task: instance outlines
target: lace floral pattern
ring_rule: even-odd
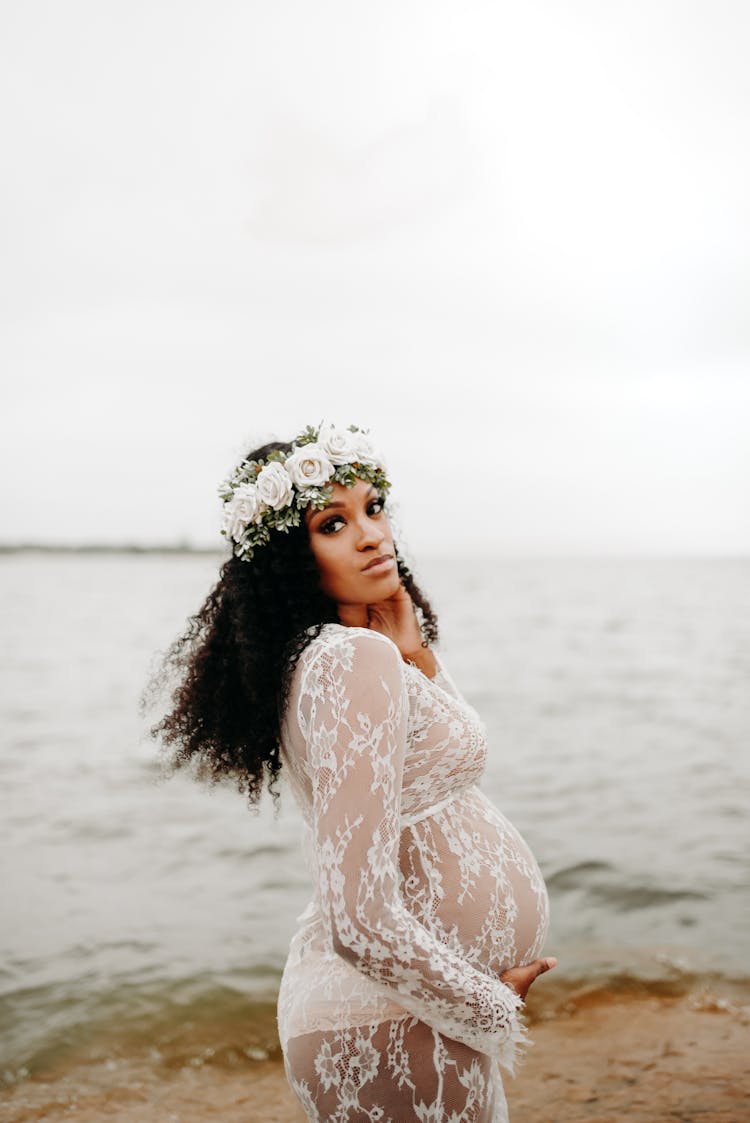
[[[433,681],[402,660],[394,644],[379,633],[329,624],[304,652],[296,670],[283,730],[283,753],[286,773],[305,820],[305,847],[315,893],[293,938],[279,996],[279,1029],[289,1081],[311,1120],[351,1123],[357,1120],[501,1123],[507,1116],[498,1063],[511,1069],[525,1032],[520,1017],[521,999],[497,977],[506,968],[540,955],[548,926],[548,902],[541,872],[521,836],[477,788],[487,755],[483,729],[474,710],[465,703],[442,667]]]

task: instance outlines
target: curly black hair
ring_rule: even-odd
[[[173,771],[190,764],[198,778],[213,782],[232,778],[251,805],[258,804],[265,782],[274,799],[279,798],[275,785],[280,769],[280,728],[295,667],[300,656],[326,623],[339,622],[335,604],[320,591],[317,566],[310,547],[306,522],[286,533],[274,532],[267,544],[256,550],[250,562],[233,556],[223,563],[218,581],[197,613],[189,618],[185,632],[172,644],[143,695],[144,709],[166,684],[178,679],[171,696],[171,708],[149,732],[173,752],[168,763]],[[396,548],[398,571],[404,586],[414,602],[425,639],[433,643],[438,637],[437,617]],[[271,442],[249,453],[247,460],[263,460],[271,450],[292,451],[289,443]]]

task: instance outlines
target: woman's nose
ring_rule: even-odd
[[[371,518],[367,518],[359,521],[359,533],[357,541],[357,545],[358,549],[365,549],[374,546],[378,546],[385,540],[385,533]]]

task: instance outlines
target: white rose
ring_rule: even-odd
[[[334,473],[334,466],[330,459],[317,443],[310,443],[296,449],[286,461],[284,466],[295,486],[301,489],[320,486],[324,485]]]
[[[358,462],[369,465],[379,466],[383,467],[383,462],[382,458],[376,450],[368,437],[362,433],[356,433],[351,435],[355,438],[355,454],[353,459]]]
[[[235,489],[231,499],[225,505],[223,528],[235,542],[239,542],[249,524],[255,520],[262,511],[263,507],[258,497],[256,486],[252,484],[241,484]]]
[[[278,510],[290,504],[293,498],[293,487],[292,480],[283,465],[275,460],[265,465],[258,476],[256,486],[258,499],[268,507]]]
[[[333,465],[349,464],[356,460],[357,434],[345,429],[338,429],[328,422],[320,427],[317,444]]]

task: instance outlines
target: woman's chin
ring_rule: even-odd
[[[373,577],[372,582],[372,588],[367,603],[372,604],[391,598],[398,592],[400,585],[400,578],[395,567],[392,573],[386,573],[377,578]]]

